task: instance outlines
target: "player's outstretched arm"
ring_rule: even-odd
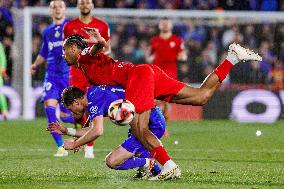
[[[99,32],[99,30],[95,28],[85,27],[83,28],[85,32],[89,37],[89,39],[84,40],[89,43],[93,43],[94,44],[90,49],[89,53],[91,56],[95,56],[98,53],[103,50],[104,47],[107,47],[107,43],[104,38],[103,38]]]
[[[72,136],[76,137],[80,137],[84,135],[86,133],[92,128],[89,127],[83,128],[79,130],[77,130],[73,128],[67,128],[62,125],[61,124],[57,122],[58,123],[52,123],[48,125],[48,130],[52,132],[52,133],[56,133],[59,134]]]
[[[94,118],[92,122],[92,125],[85,134],[78,139],[74,141],[73,142],[69,140],[64,143],[64,148],[68,150],[71,150],[79,147],[90,142],[95,140],[103,134],[103,116],[98,116]],[[88,128],[83,128],[86,129]],[[77,136],[77,133],[76,134]]]

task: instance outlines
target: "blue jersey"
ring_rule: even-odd
[[[92,120],[97,116],[107,116],[108,112],[108,108],[110,104],[114,101],[118,99],[124,99],[125,97],[125,90],[122,88],[118,86],[94,86],[96,87],[92,87],[88,88],[87,94],[88,104],[87,110],[91,120]]]
[[[108,114],[108,109],[110,104],[114,101],[120,99],[125,99],[125,90],[122,88],[118,86],[96,86],[88,88],[87,93],[87,97],[88,103],[87,110],[91,120],[92,120],[97,116],[102,116],[106,117]],[[165,121],[163,116],[162,113],[158,107],[151,109],[151,111],[149,123],[149,128],[156,128],[165,127],[164,121],[165,123]]]
[[[69,71],[70,69],[62,55],[63,55],[63,30],[64,24],[68,22],[70,20],[66,19],[65,19],[63,23],[59,25],[52,24],[47,27],[43,32],[42,37],[42,47],[39,54],[47,61],[47,65],[46,78],[52,78],[56,77],[65,78],[69,78]]]

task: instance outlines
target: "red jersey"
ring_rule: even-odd
[[[102,53],[100,53],[95,56],[91,56],[88,52],[90,48],[85,48],[82,52],[78,57],[78,61],[79,67],[85,75],[92,85],[117,85],[121,86],[125,88],[125,95],[126,99],[131,101],[134,104],[136,112],[140,113],[151,109],[155,106],[154,102],[154,98],[156,98],[170,102],[173,97],[185,86],[185,84],[174,79],[165,74],[165,72],[155,65],[147,64],[143,64],[134,66],[133,64],[124,62],[116,61]]]
[[[127,63],[113,60],[112,58],[107,56],[103,53],[100,53],[95,56],[91,56],[88,52],[89,48],[82,50],[82,52],[78,58],[79,67],[85,75],[90,83],[93,85],[119,85],[123,87],[125,87],[126,86],[127,78],[129,71],[134,65],[131,63]]]
[[[107,23],[101,20],[94,17],[93,17],[92,21],[87,24],[86,24],[82,22],[77,18],[65,24],[64,29],[64,37],[66,38],[73,34],[79,34],[86,38],[90,38],[89,37],[82,29],[82,28],[87,27],[97,28],[99,31],[102,37],[107,41],[109,40],[109,34],[110,36],[109,28]],[[70,85],[73,85],[79,88],[84,91],[86,91],[87,87],[90,86],[90,85],[86,78],[80,69],[74,68],[76,67],[71,66],[70,71]]]
[[[154,54],[154,60],[153,64],[157,65],[158,66],[163,70],[171,77],[175,79],[177,79],[177,59],[178,53],[182,51],[184,48],[183,43],[181,37],[175,36],[176,35],[171,35],[168,39],[164,39],[159,36],[156,36],[152,37],[150,41],[151,53]]]

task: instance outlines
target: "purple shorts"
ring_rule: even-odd
[[[149,128],[152,133],[159,139],[163,136],[164,133],[166,128],[166,124],[165,119],[161,111],[158,107],[151,109],[151,111],[149,123]],[[148,151],[143,145],[136,137],[131,134],[131,130],[129,130],[128,137],[121,145],[124,148],[131,153],[140,154],[145,153],[143,152]]]

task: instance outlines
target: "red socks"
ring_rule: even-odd
[[[229,60],[225,59],[214,71],[215,73],[218,77],[221,83],[224,80],[229,73],[233,66],[234,66]]]
[[[162,165],[164,165],[167,161],[171,159],[168,155],[168,154],[164,147],[163,146],[159,146],[155,148],[150,151],[151,155]]]

